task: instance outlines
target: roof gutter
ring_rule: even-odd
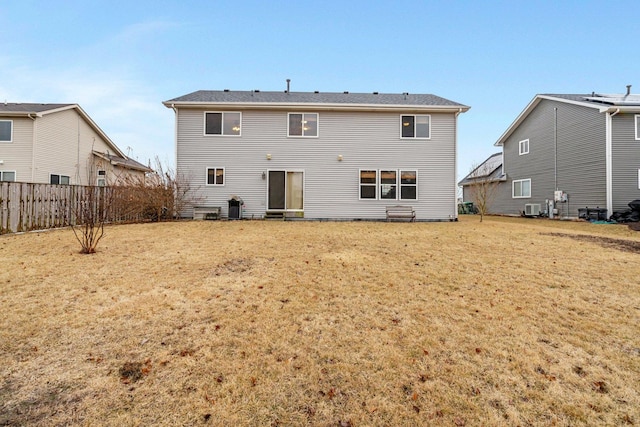
[[[171,108],[175,111],[177,107],[186,108],[233,108],[247,110],[262,110],[266,109],[285,110],[298,109],[302,108],[320,111],[427,111],[431,111],[456,113],[465,112],[471,108],[467,106],[445,105],[441,106],[437,105],[423,105],[409,104],[391,105],[369,104],[338,104],[316,103],[265,103],[201,102],[191,102],[169,103],[165,102],[164,104],[167,108]]]
[[[612,173],[612,122],[612,118],[620,112],[620,108],[616,108],[614,112],[606,111],[605,122],[605,157],[606,193],[606,206],[608,215],[611,215],[613,210],[613,203],[612,180],[613,182]]]

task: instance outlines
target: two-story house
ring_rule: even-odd
[[[626,209],[629,202],[640,197],[640,95],[631,94],[629,85],[626,94],[542,94],[535,97],[503,134],[495,144],[503,149],[503,167],[502,172],[505,176],[490,207],[492,213],[519,215],[524,212],[536,214],[538,210],[563,217],[577,217],[581,208],[594,208],[607,209],[608,216],[617,210]]]
[[[102,185],[112,184],[127,179],[142,179],[151,169],[126,156],[109,138],[78,104],[70,104],[0,103],[0,181],[11,181],[53,184]]]
[[[244,201],[243,218],[258,218],[274,214],[297,218],[347,220],[385,218],[385,206],[406,205],[414,208],[417,220],[451,220],[456,218],[456,148],[458,115],[470,107],[433,95],[416,94],[349,93],[233,91],[217,91],[199,91],[166,101],[163,105],[175,111],[177,174],[187,178],[198,193],[198,205],[222,207],[222,217],[228,216],[227,201],[235,195]],[[182,215],[193,215],[193,207]]]

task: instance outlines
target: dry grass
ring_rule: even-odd
[[[335,426],[442,425],[640,425],[640,292],[639,288],[640,234],[622,226],[499,218],[470,217],[455,223],[184,222],[109,227],[96,255],[80,255],[71,230],[1,236],[0,307],[0,425],[331,425]]]

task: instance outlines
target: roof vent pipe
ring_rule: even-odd
[[[627,96],[629,96],[631,92],[631,89],[632,85],[626,85],[627,90],[626,95]]]
[[[286,92],[289,93],[290,91],[290,85],[291,79],[286,79],[287,87],[287,88]]]

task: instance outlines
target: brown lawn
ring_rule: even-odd
[[[457,223],[195,222],[110,226],[95,255],[82,255],[70,229],[0,237],[0,425],[252,425],[386,426],[439,425],[640,425],[640,233],[623,226],[521,219],[464,217]]]

